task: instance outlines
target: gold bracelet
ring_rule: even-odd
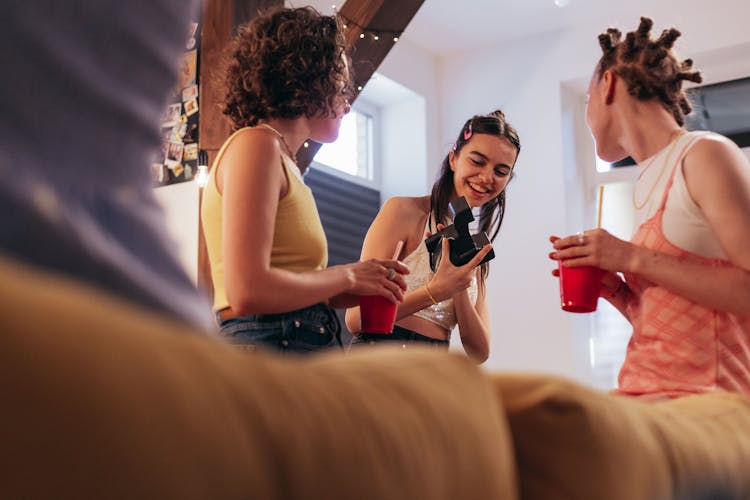
[[[438,303],[435,299],[431,293],[427,284],[425,284],[424,287],[427,294],[433,305],[435,305]]]

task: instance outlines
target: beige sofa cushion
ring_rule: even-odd
[[[489,382],[476,367],[462,357],[436,352],[399,353],[374,351],[351,356],[335,355],[307,361],[289,361],[237,351],[207,336],[86,287],[0,260],[0,329],[3,341],[0,351],[0,394],[3,412],[0,440],[4,462],[0,468],[0,498],[224,498],[429,499],[516,498],[516,484],[508,428]]]
[[[493,381],[507,413],[513,437],[519,475],[519,495],[525,499],[653,499],[750,498],[750,402],[742,396],[723,393],[694,396],[672,401],[650,403],[622,396],[609,395],[560,378],[542,375],[505,374],[493,376]]]
[[[733,499],[750,499],[750,400],[741,394],[717,393],[684,397],[655,405],[655,432],[661,439],[672,471],[673,489],[676,498]]]

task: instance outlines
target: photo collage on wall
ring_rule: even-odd
[[[162,137],[162,147],[153,162],[151,168],[154,181],[157,186],[167,185],[192,180],[197,170],[199,147],[198,142],[199,120],[199,76],[200,22],[193,22],[190,26],[186,47],[181,59],[178,72],[178,81],[173,91],[168,105],[162,117],[161,129]]]

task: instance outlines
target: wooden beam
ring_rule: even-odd
[[[351,47],[355,47],[360,38],[360,35],[363,31],[363,27],[365,27],[371,22],[377,11],[383,7],[385,0],[371,0],[361,1],[357,0],[349,1],[347,0],[342,7],[339,12],[343,18],[354,22],[348,24],[345,33],[346,42]]]
[[[233,8],[231,0],[216,0],[205,2],[202,20],[200,71],[200,94],[199,99],[201,110],[199,125],[199,138],[200,148],[209,152],[210,160],[228,136],[230,129],[230,121],[226,119],[221,110],[221,104],[223,100],[222,79],[217,76],[220,69],[217,64],[221,60],[223,52],[232,37]]]
[[[224,94],[221,62],[226,48],[238,27],[257,16],[258,12],[271,8],[283,6],[283,0],[212,0],[205,3],[203,15],[203,27],[201,43],[200,78],[201,82],[200,91],[201,118],[199,125],[199,133],[200,147],[209,153],[209,161],[213,161],[215,154],[230,134],[231,126],[229,119],[222,113]]]
[[[408,25],[425,0],[346,0],[339,12],[346,19],[353,22],[348,23],[345,35],[348,42],[352,48],[352,56],[355,81],[355,99],[359,92],[359,87],[364,87],[382,62],[395,43],[392,37],[381,37],[378,41],[368,36],[360,39],[360,34],[364,31],[375,31],[404,32]],[[302,147],[297,153],[298,164],[303,168],[307,168],[322,144],[313,141],[308,141],[308,147]]]
[[[233,24],[232,33],[235,34],[238,27],[255,18],[261,12],[272,8],[283,7],[284,3],[283,0],[235,0],[233,3]]]

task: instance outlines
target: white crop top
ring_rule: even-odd
[[[429,255],[425,243],[421,243],[418,247],[402,261],[410,269],[410,273],[404,276],[407,286],[407,293],[411,291],[419,288],[430,282],[435,273],[430,269],[429,262]],[[413,313],[414,316],[430,321],[444,328],[450,332],[456,326],[457,321],[452,297],[443,301]],[[472,303],[476,303],[477,293],[477,281],[476,276],[472,279],[468,292]]]

